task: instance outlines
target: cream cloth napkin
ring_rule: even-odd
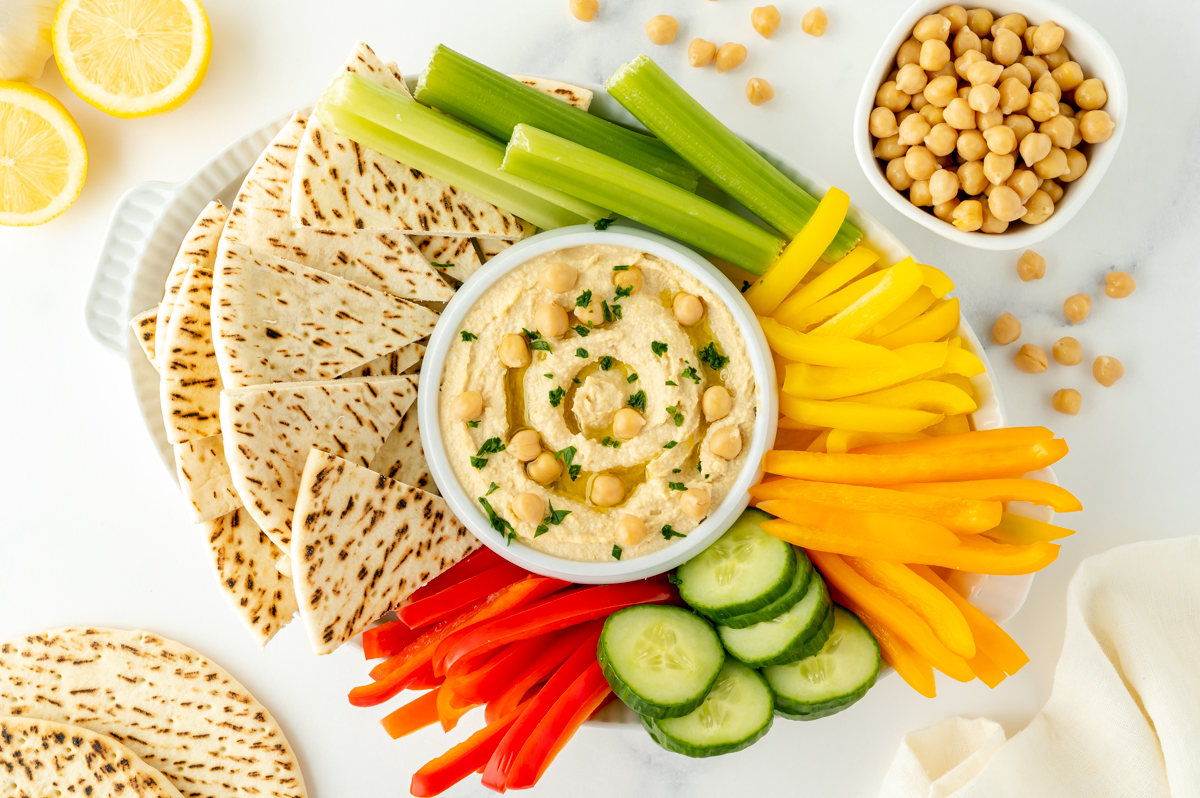
[[[1065,641],[1049,701],[1028,727],[1006,742],[1003,729],[993,720],[953,718],[905,736],[885,779],[879,798],[1092,798],[1099,795],[1123,798],[1200,798],[1200,536],[1126,545],[1084,560],[1069,586]]]

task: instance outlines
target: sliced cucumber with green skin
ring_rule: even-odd
[[[840,712],[860,699],[875,683],[882,662],[877,642],[869,630],[852,613],[837,605],[833,605],[833,630],[822,649],[814,655],[793,663],[765,668],[763,673],[775,693],[775,708],[780,715],[793,720],[813,720]]]
[[[727,651],[739,660],[751,667],[763,667],[793,662],[820,650],[829,634],[828,619],[831,603],[826,585],[820,575],[813,575],[804,598],[789,610],[776,618],[742,629],[734,629],[718,626],[717,631]]]
[[[699,612],[716,621],[743,615],[764,607],[784,595],[791,585],[797,565],[795,553],[791,545],[764,532],[759,525],[772,517],[756,509],[747,509],[719,539],[703,552],[677,569],[676,578],[682,598]]]
[[[746,628],[778,617],[789,610],[803,599],[808,589],[813,572],[813,566],[802,549],[795,549],[797,564],[796,572],[788,591],[773,602],[755,611],[719,621],[721,626],[736,629]]]
[[[726,657],[716,633],[707,621],[686,609],[670,606],[640,605],[624,609],[610,616],[605,623],[598,645],[598,657],[606,677],[615,694],[635,712],[655,718],[672,718],[686,715],[701,705],[720,672]]]
[[[761,674],[732,659],[727,659],[713,687],[699,708],[684,717],[662,719],[642,718],[643,724],[653,739],[665,749],[692,757],[710,757],[739,751],[751,745],[768,732],[773,720],[773,699],[771,689]]]

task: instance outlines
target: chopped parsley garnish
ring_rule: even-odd
[[[699,472],[701,471],[701,463],[698,461],[696,464],[696,471]]]
[[[601,445],[604,446],[610,447],[615,449],[620,447],[621,442],[613,439],[613,438],[607,436],[601,441]]]
[[[431,262],[430,266],[431,265],[437,268],[452,268],[455,264],[451,263],[447,263]]]
[[[678,410],[675,406],[668,406],[666,409],[667,413],[672,416],[674,422],[677,427],[681,426],[684,420],[684,416]]]
[[[516,536],[516,531],[512,525],[505,519],[497,514],[485,497],[479,497],[478,500],[486,511],[489,521],[490,526],[502,536],[506,539],[506,545],[510,543]]]
[[[616,304],[610,306],[612,314],[615,319],[620,320],[623,318],[623,314],[622,307]]]
[[[644,414],[646,405],[646,395],[644,390],[640,390],[636,393],[628,396],[627,403],[628,406]]]
[[[627,383],[632,383],[638,380],[638,375],[635,371],[627,377]]]
[[[672,473],[675,474],[681,473],[682,469],[680,468],[676,468],[672,470]]]
[[[700,376],[692,365],[688,365],[681,373],[681,378],[687,378],[693,380],[694,384],[699,384],[701,380]]]
[[[614,365],[614,358],[607,355],[605,355],[599,358],[599,363],[601,370],[607,371]]]
[[[563,388],[559,387],[549,392],[549,400],[552,407],[558,407],[565,396],[565,391]]]
[[[569,466],[568,472],[571,480],[576,481],[581,474],[582,466],[578,464]]]
[[[576,357],[583,358],[587,358],[589,355],[587,350],[583,348],[577,348],[575,352]]]
[[[670,490],[675,491],[686,491],[687,489],[686,485],[681,482],[669,482],[668,485]]]
[[[688,535],[675,531],[669,524],[662,526],[661,533],[664,539],[669,540],[674,537],[685,537]]]
[[[651,344],[651,349],[656,356],[661,356],[667,352],[668,344],[663,342],[653,341]]]
[[[696,354],[701,361],[708,364],[713,370],[718,371],[724,367],[730,362],[730,358],[721,354],[715,345],[715,342],[711,342]]]
[[[480,420],[476,419],[477,420],[466,421],[466,425],[471,428],[476,428],[480,425]]]
[[[679,442],[672,440],[666,443],[662,448],[668,450],[674,448]]]
[[[677,383],[671,380],[667,380],[665,383],[666,386],[675,387],[677,387]]]
[[[611,322],[615,319],[611,308],[608,304],[606,300],[602,300],[601,306],[604,322]]]
[[[534,537],[537,537],[549,531],[549,526],[554,525],[560,525],[567,515],[570,515],[572,511],[568,510],[554,510],[551,500],[549,504],[550,514],[536,527]]]
[[[616,290],[615,296],[617,299],[630,297],[633,291],[633,286],[619,286]]]
[[[494,492],[500,488],[496,482],[491,482],[488,490],[485,494],[485,497],[490,495]]]
[[[585,291],[576,298],[575,303],[575,307],[586,308],[591,302],[592,293],[590,289]]]
[[[626,271],[630,270],[631,266],[629,265],[618,265],[613,267],[613,272],[620,271]]]
[[[573,458],[577,452],[577,448],[573,446],[570,446],[556,452],[554,454],[555,459],[561,461],[565,465],[569,467],[573,463]]]
[[[589,328],[581,324],[573,326],[574,331],[582,337],[586,337],[590,332]]]
[[[548,379],[553,379],[554,375],[551,373],[545,373],[543,376]]]
[[[605,218],[599,219],[594,222],[594,229],[599,230],[605,230],[615,221],[615,217],[613,218]]]
[[[744,280],[740,290],[741,293],[745,293],[751,286],[750,281],[746,281]]]
[[[623,549],[618,545],[614,544],[612,551],[612,555],[615,559],[620,560],[623,552]]]
[[[544,340],[536,340],[529,343],[529,349],[534,350],[552,352],[551,346],[549,342]]]
[[[571,381],[575,384],[582,384],[582,381],[577,377],[573,377]]]
[[[462,342],[468,342],[473,341],[478,339],[478,336],[466,330],[460,332]]]
[[[470,458],[471,465],[477,469],[482,469],[488,462],[486,455],[498,453],[505,450],[505,446],[500,437],[494,437],[486,440],[478,450],[476,455]]]
[[[532,341],[537,340],[541,337],[539,333],[528,329],[522,328],[522,333],[528,341]]]
[[[481,469],[488,464],[488,458],[482,458],[473,456],[469,458],[472,466],[477,469]]]

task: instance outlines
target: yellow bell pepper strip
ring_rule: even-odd
[[[968,682],[974,680],[975,675],[963,659],[949,650],[935,635],[926,622],[898,599],[866,580],[838,555],[817,550],[808,550],[808,555],[827,582],[910,644],[937,669],[959,681]]]
[[[1028,446],[1042,440],[1054,438],[1054,432],[1043,426],[1009,427],[969,432],[963,434],[912,441],[880,444],[858,448],[852,453],[859,454],[939,454],[954,455],[1003,448]]]
[[[970,377],[985,373],[985,367],[981,360],[976,356],[958,346],[954,346],[951,340],[948,344],[947,356],[942,366],[938,368],[913,378],[923,380],[939,380],[947,375],[954,374]]]
[[[779,353],[787,361],[826,366],[867,368],[883,368],[901,366],[905,362],[890,349],[847,338],[824,337],[803,333],[783,325],[770,316],[758,316],[758,320],[772,350]]]
[[[1017,545],[1023,545],[1041,541],[1053,541],[1074,535],[1076,531],[1015,514],[1005,512],[997,526],[982,533],[986,537],[998,543]]]
[[[977,408],[975,401],[968,395],[955,386],[940,381],[922,380],[851,397],[848,401],[887,407],[921,410],[948,415],[960,415],[974,412]]]
[[[969,377],[956,373],[944,375],[938,379],[944,382],[953,385],[969,395],[977,404],[979,400],[979,395],[977,390]]]
[[[993,689],[1008,677],[982,650],[977,650],[975,656],[967,660],[968,665],[980,680]]]
[[[865,556],[899,562],[913,562],[924,559],[937,559],[949,551],[942,546],[930,547],[895,539],[891,541],[863,538],[850,535],[836,529],[825,529],[810,525],[800,524],[784,519],[773,519],[761,522],[762,529],[773,536],[802,548],[810,547],[856,556]]]
[[[919,268],[910,259],[885,270],[883,279],[873,288],[848,307],[813,330],[811,334],[855,338],[871,329],[878,323],[889,316],[915,294],[921,286],[922,275]]]
[[[996,501],[981,501],[932,496],[881,488],[783,478],[762,482],[750,488],[749,493],[758,500],[781,499],[802,499],[855,511],[906,516],[925,520],[959,533],[988,533],[1002,523],[1003,505]]]
[[[798,329],[803,330],[813,325],[818,324],[835,315],[851,305],[882,281],[885,272],[879,271],[865,275],[826,297],[792,313],[782,313],[777,311],[771,315],[783,324]]]
[[[961,414],[957,415],[948,415],[940,422],[925,429],[924,432],[934,437],[939,436],[951,435],[965,433],[971,431],[970,423],[966,415]]]
[[[745,298],[757,315],[770,315],[804,277],[825,251],[838,232],[849,208],[849,196],[843,191],[832,186],[822,199],[810,219],[786,247],[778,259],[757,282],[745,294]]]
[[[923,439],[929,436],[922,432],[914,433],[889,433],[867,432],[839,429],[832,429],[827,440],[827,452],[832,453],[845,453],[855,448],[882,443],[898,442]]]
[[[869,330],[859,337],[865,341],[873,341],[896,330],[917,318],[938,300],[927,286],[921,285],[914,294],[894,311],[882,319]]]
[[[796,398],[785,393],[779,393],[780,410],[788,417],[797,421],[826,428],[838,428],[874,432],[894,432],[915,433],[942,420],[942,415],[918,410],[887,408],[846,401],[825,401]]]
[[[877,253],[860,244],[842,259],[822,271],[806,284],[800,286],[789,295],[779,306],[773,314],[778,318],[788,318],[828,296],[870,268],[878,259]],[[824,262],[819,262],[810,272],[816,274]]]
[[[885,368],[856,368],[819,366],[802,363],[789,364],[786,368],[783,391],[799,398],[828,400],[854,396],[894,385],[914,378],[943,366],[949,354],[948,344],[944,342],[919,344],[894,350],[904,360],[900,366]]]
[[[929,288],[936,298],[940,299],[956,287],[948,276],[938,269],[934,267],[922,264],[918,264],[923,274],[923,285]]]
[[[1078,499],[1064,488],[1047,482],[1030,479],[986,479],[969,481],[896,484],[892,487],[896,490],[948,497],[953,497],[1006,502],[1011,501],[1023,501],[1050,507],[1057,512],[1070,512],[1082,510],[1082,505]]]
[[[937,482],[1008,477],[1044,468],[1060,460],[1068,451],[1066,442],[1060,439],[1045,439],[1025,446],[961,453],[951,457],[941,453],[894,454],[814,454],[802,452],[768,451],[765,457],[764,469],[769,473],[816,481],[883,486],[914,482]]]
[[[837,547],[821,549],[843,554],[901,561],[877,552],[877,549],[909,550],[931,556],[952,551],[963,545],[963,539],[938,524],[923,519],[889,513],[869,512],[847,509],[801,498],[767,499],[759,502],[760,510],[796,525],[826,532],[826,543]],[[805,547],[811,544],[799,544]]]
[[[966,661],[975,656],[976,648],[969,626],[957,606],[927,581],[920,577],[904,564],[858,557],[843,557],[844,561],[868,581],[900,601],[924,620],[943,644]]]
[[[909,644],[871,614],[862,609],[858,604],[834,588],[830,588],[830,593],[833,600],[857,616],[877,640],[882,656],[912,688],[925,697],[933,699],[936,695],[936,687],[932,666]]]
[[[1033,573],[1046,567],[1057,559],[1060,545],[1041,541],[1025,545],[1013,545],[998,543],[980,535],[960,536],[960,546],[942,553],[932,552],[926,556],[920,556],[904,560],[910,563],[919,563],[938,566],[977,574],[1018,575]]]
[[[912,570],[932,584],[957,605],[971,629],[978,651],[985,653],[994,664],[1008,674],[1013,675],[1029,662],[1029,658],[1020,647],[1002,628],[949,585],[930,568],[922,565],[912,565]]]
[[[907,324],[888,334],[871,342],[893,349],[912,344],[940,340],[957,330],[961,321],[959,299],[955,297],[947,300],[941,300],[933,305],[923,314]]]

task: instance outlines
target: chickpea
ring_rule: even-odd
[[[1042,279],[1045,275],[1046,263],[1045,258],[1039,254],[1031,250],[1025,250],[1020,257],[1017,264],[1017,268],[1018,274],[1023,281],[1027,282],[1038,279]]]
[[[933,128],[945,123],[943,109],[928,102],[919,112]],[[955,130],[955,137],[958,135]]]
[[[678,32],[678,21],[670,15],[662,14],[650,19],[645,25],[645,31],[651,43],[657,45],[665,45],[673,42]]]
[[[967,200],[960,203],[951,214],[951,222],[959,231],[968,232],[979,230],[982,224],[983,216],[983,204],[977,200]]]
[[[1025,137],[1036,129],[1032,120],[1028,116],[1021,114],[1013,114],[1005,117],[1005,125],[1012,129],[1017,139],[1018,144],[1022,143]]]
[[[909,198],[911,203],[918,207],[927,207],[933,205],[932,196],[929,187],[928,180],[919,180],[913,182],[909,190]]]
[[[711,503],[711,497],[708,490],[704,488],[690,488],[684,492],[680,500],[681,507],[685,515],[694,519],[702,518],[706,515]]]
[[[1026,212],[1020,219],[1028,224],[1034,225],[1042,223],[1053,215],[1055,208],[1054,202],[1046,192],[1037,189],[1025,204]]]
[[[925,117],[918,113],[914,113],[903,120],[900,124],[898,130],[898,139],[900,144],[912,145],[921,144],[926,136],[930,133],[931,127]]]
[[[971,67],[979,63],[988,63],[987,58],[980,50],[968,50],[954,61],[956,75],[963,80],[967,80],[967,76]]]
[[[901,158],[907,153],[908,146],[899,144],[898,135],[884,138],[878,140],[873,150],[873,154],[876,158],[889,161]]]
[[[540,437],[536,430],[527,429],[516,432],[512,435],[505,450],[520,462],[529,462],[535,460],[542,452]]]
[[[1054,203],[1060,203],[1064,194],[1063,189],[1054,179],[1042,181],[1041,190],[1045,191]],[[1068,162],[1070,165],[1070,153],[1068,153]]]
[[[1079,64],[1073,61],[1069,61],[1052,70],[1051,75],[1063,92],[1070,91],[1076,89],[1084,80],[1083,72]]]
[[[1055,52],[1046,54],[1043,58],[1050,70],[1055,69],[1068,61],[1072,60],[1069,52],[1065,46],[1061,46]]]
[[[969,97],[971,89],[970,85],[965,85],[959,87],[957,91],[957,96],[962,99],[967,100]]]
[[[520,368],[529,364],[531,359],[529,350],[524,337],[519,334],[509,334],[502,339],[498,349],[498,356],[502,363],[509,368]]]
[[[934,155],[939,157],[949,155],[954,152],[957,144],[958,135],[957,131],[944,121],[933,126],[923,140],[926,148]]]
[[[987,129],[982,133],[990,151],[999,155],[1008,155],[1016,146],[1016,135],[1010,128],[1002,124]]]
[[[984,174],[982,161],[974,160],[962,164],[957,171],[961,187],[968,195],[975,196],[981,193],[989,182]]]
[[[1075,90],[1074,96],[1075,104],[1082,110],[1096,110],[1101,108],[1107,103],[1107,95],[1105,87],[1101,80],[1093,78],[1082,81]]]
[[[613,285],[619,288],[626,288],[631,289],[631,293],[637,293],[642,289],[643,283],[643,274],[641,269],[636,266],[630,266],[627,270],[613,272]]]
[[[989,181],[987,181],[985,176],[985,186],[982,193],[984,197],[990,199],[990,197],[996,187],[996,186]]]
[[[899,130],[899,125],[906,119],[910,116],[914,115],[915,111],[911,108],[907,108],[902,111],[896,115],[897,123]]]
[[[1071,389],[1061,389],[1052,396],[1052,407],[1058,412],[1071,415],[1077,415],[1081,408],[1081,396],[1078,391]]]
[[[575,18],[581,21],[588,22],[592,21],[599,9],[599,5],[598,0],[570,0],[569,6],[572,14]]]
[[[510,507],[512,511],[520,521],[532,525],[540,524],[545,516],[545,504],[542,498],[536,494],[527,492],[516,494],[511,500]]]
[[[986,141],[980,132],[974,130],[965,131],[959,135],[956,147],[958,154],[966,161],[982,160],[988,151]]]
[[[779,11],[773,4],[754,8],[751,14],[752,25],[761,36],[768,39],[776,32],[780,24],[781,18]]]
[[[1124,369],[1122,363],[1115,358],[1104,356],[1098,356],[1093,363],[1093,375],[1096,381],[1105,387],[1110,387],[1118,380],[1124,376]]]
[[[923,95],[930,104],[938,107],[945,108],[956,97],[957,81],[953,76],[941,76],[929,81],[924,88]],[[881,95],[877,94],[877,104],[886,105],[879,100]],[[890,93],[885,99],[891,99]],[[892,104],[885,107],[892,108]]]
[[[1050,94],[1040,91],[1032,93],[1029,102],[1027,112],[1028,116],[1035,122],[1044,122],[1059,114],[1058,101]]]
[[[1078,324],[1084,321],[1090,313],[1091,305],[1091,298],[1086,294],[1079,293],[1070,297],[1064,302],[1064,315],[1071,324]]]
[[[1059,105],[1059,116],[1069,119],[1073,117],[1076,111],[1070,104],[1064,101],[1060,100]]]
[[[626,407],[616,412],[613,421],[613,432],[619,439],[626,440],[634,438],[640,433],[646,422],[642,415],[632,408]]]
[[[924,108],[929,106],[929,102],[924,96],[923,92],[919,92],[910,98],[910,105],[911,109],[919,112]]]
[[[1123,271],[1114,271],[1108,273],[1105,278],[1106,284],[1105,291],[1106,295],[1112,298],[1125,298],[1132,294],[1136,289],[1136,281],[1131,275]]]
[[[910,38],[903,43],[899,49],[896,60],[896,68],[898,69],[910,63],[919,63],[920,55],[922,44],[915,39]]]
[[[478,391],[465,391],[454,398],[450,405],[450,415],[454,420],[464,422],[479,418],[483,410],[483,397]]]
[[[1039,79],[1044,75],[1049,73],[1050,69],[1045,60],[1037,56],[1022,56],[1019,63],[1026,68],[1030,75],[1032,80],[1035,81]]]
[[[1015,79],[1024,87],[1028,90],[1032,84],[1032,77],[1028,69],[1022,63],[1015,63],[1003,69],[1001,73],[999,80],[1002,86],[1005,81],[1011,78]]]
[[[549,484],[558,478],[562,470],[562,465],[551,452],[541,452],[534,460],[527,465],[526,470],[529,478],[540,484]]]
[[[940,205],[949,201],[957,196],[960,186],[956,173],[947,169],[939,169],[929,179],[929,188],[933,205]]]
[[[693,67],[702,67],[707,66],[712,63],[716,55],[717,47],[713,42],[699,38],[695,38],[690,42],[687,53],[689,64]]]
[[[1052,349],[1053,356],[1057,363],[1064,366],[1073,366],[1082,363],[1082,348],[1080,343],[1077,339],[1068,336],[1060,338],[1053,346]]]
[[[982,84],[971,87],[968,99],[968,104],[973,110],[983,114],[989,114],[999,106],[1000,94],[997,88],[991,85]]]
[[[741,44],[729,42],[722,45],[718,48],[715,59],[717,71],[723,73],[739,66],[744,62],[747,52],[745,47]],[[905,96],[903,105],[898,108],[888,105],[894,111],[898,111],[907,106],[907,96]],[[895,88],[895,82],[890,82],[893,89]],[[879,104],[887,105],[881,102]]]
[[[954,39],[952,47],[952,54],[955,59],[959,58],[969,50],[973,50],[977,51],[981,50],[981,43],[979,37],[972,31],[968,28],[964,28],[957,33]]]
[[[931,39],[937,39],[943,42],[948,41],[950,30],[950,20],[939,14],[932,14],[924,17],[918,21],[913,31],[913,38],[921,42]]]
[[[886,176],[889,182],[896,191],[904,191],[909,189],[913,182],[912,178],[908,174],[904,166],[904,159],[898,158],[888,162],[886,169]]]
[[[1081,123],[1082,121],[1080,116],[1076,116],[1069,119],[1074,129],[1074,133],[1071,144],[1072,148],[1078,147],[1083,140],[1081,132]]]
[[[617,477],[605,474],[594,478],[591,485],[590,498],[592,503],[601,507],[609,507],[620,503],[624,497],[624,485]]]
[[[999,234],[1005,232],[1009,226],[1008,222],[997,218],[992,214],[986,203],[981,203],[983,215],[983,222],[980,229],[982,232],[990,234]],[[992,186],[989,182],[988,187]]]
[[[1013,343],[1020,338],[1022,327],[1018,319],[1012,314],[1006,311],[994,322],[991,332],[991,339],[995,344],[1003,346]]]
[[[911,146],[905,155],[905,169],[914,180],[928,180],[937,167],[933,156],[925,146]]]
[[[955,34],[959,32],[966,26],[968,17],[966,9],[960,5],[948,5],[937,12],[950,21],[950,33]]]
[[[732,399],[728,390],[721,386],[713,386],[706,389],[702,397],[702,408],[706,421],[710,423],[725,418],[732,411]]]
[[[986,59],[992,60],[993,45],[994,45],[993,39],[981,39],[981,46],[980,50]]]
[[[929,39],[922,44],[919,62],[921,68],[932,72],[943,68],[951,61],[951,52],[947,44],[937,39]]]
[[[1062,90],[1057,81],[1053,78],[1052,74],[1048,73],[1036,79],[1033,88],[1033,92],[1041,92],[1051,96],[1056,104],[1060,102],[1062,98]]]
[[[923,91],[928,81],[927,76],[919,64],[910,64],[900,67],[895,83],[898,90],[910,95]]]
[[[1013,173],[1015,165],[1015,159],[1013,155],[1001,155],[990,151],[984,158],[984,174],[992,184],[998,186],[1005,183]]]
[[[729,460],[736,458],[742,449],[742,441],[739,427],[735,425],[729,425],[713,432],[709,440],[709,447],[711,452],[722,459]]]
[[[644,540],[648,532],[648,528],[642,519],[629,514],[622,514],[616,528],[616,536],[623,547],[632,547]]]
[[[1080,131],[1083,141],[1094,144],[1108,140],[1111,136],[1114,128],[1114,124],[1108,114],[1102,110],[1091,110],[1084,114],[1080,121]]]
[[[578,273],[575,268],[565,263],[554,263],[544,268],[539,274],[539,282],[542,287],[553,293],[563,293],[573,288],[577,281]]]
[[[1031,167],[1047,157],[1053,148],[1053,142],[1046,133],[1037,132],[1028,134],[1020,141],[1019,151],[1027,166]]]
[[[547,302],[539,306],[535,313],[534,321],[537,331],[542,335],[549,338],[554,337],[561,337],[568,330],[568,319],[566,310],[554,302]]]
[[[976,128],[982,133],[989,129],[1003,124],[1004,114],[998,108],[986,113],[976,111]]]
[[[826,13],[820,6],[812,8],[805,14],[802,20],[802,30],[806,33],[815,37],[822,37],[828,25],[828,19]]]
[[[1032,344],[1024,344],[1014,358],[1014,364],[1024,373],[1036,374],[1045,372],[1048,365],[1048,359],[1046,353],[1042,348]]]
[[[1017,77],[1011,77],[1003,80],[999,88],[999,109],[1006,115],[1025,109],[1029,103],[1030,93],[1026,85]]]
[[[1068,173],[1069,167],[1066,154],[1061,148],[1054,147],[1046,157],[1034,164],[1033,168],[1038,177],[1044,179],[1052,179]]]
[[[963,130],[975,130],[975,114],[968,101],[962,98],[956,98],[947,105],[943,113],[946,122],[956,129]]]
[[[678,322],[684,326],[691,326],[699,322],[703,317],[705,309],[702,299],[690,293],[680,292],[674,298],[672,304],[673,313]]]
[[[1069,118],[1065,116],[1060,115],[1044,122],[1039,127],[1039,131],[1048,136],[1054,146],[1064,149],[1069,149],[1074,135],[1075,129]]]
[[[972,87],[984,85],[993,86],[1003,71],[1003,67],[985,60],[980,60],[969,64],[966,70],[966,78]]]
[[[1038,56],[1055,52],[1060,47],[1065,36],[1065,30],[1052,21],[1048,21],[1039,25],[1033,37],[1031,49],[1034,55]]]
[[[933,210],[934,216],[946,222],[952,223],[953,219],[953,213],[957,208],[960,203],[959,197],[955,196],[949,200],[934,206]]]
[[[774,98],[775,93],[773,88],[769,82],[764,79],[755,77],[748,81],[745,89],[747,98],[752,105],[759,106],[768,101]]]
[[[1033,47],[1033,38],[1037,30],[1037,26],[1030,25],[1021,36],[1023,42],[1026,50],[1032,51]]]
[[[1018,194],[1012,189],[1004,185],[993,184],[993,189],[988,196],[988,203],[990,211],[997,217],[1007,222],[1011,222],[1021,218],[1025,214],[1025,210]],[[1010,158],[1013,156],[998,156]]]
[[[992,48],[991,59],[1000,65],[1008,66],[1016,62],[1022,51],[1022,43],[1018,35],[1007,29],[1002,29],[995,35]]]
[[[981,8],[967,10],[967,25],[969,29],[979,37],[990,36],[990,30],[995,18],[989,10]]]
[[[1033,194],[1039,189],[1041,181],[1031,170],[1016,169],[1006,182],[1006,185],[1016,191],[1022,203],[1028,203]]]

